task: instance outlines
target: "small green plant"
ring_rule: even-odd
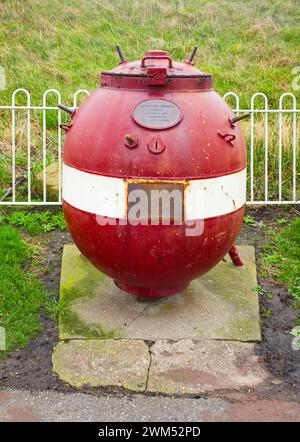
[[[263,308],[261,312],[261,316],[263,316],[265,318],[269,318],[272,314],[272,310],[269,308]]]
[[[257,286],[253,288],[253,291],[257,292],[259,295],[265,297],[263,298],[271,299],[273,296],[271,292],[270,292],[266,289],[260,285],[257,285]]]
[[[291,330],[291,334],[294,336],[300,336],[300,327],[298,326],[299,327],[295,327]]]
[[[300,350],[300,326],[297,326],[293,328],[290,333],[294,337],[292,341],[292,348],[295,350]]]
[[[285,218],[279,218],[277,221],[277,223],[281,225],[285,225],[288,224],[288,220]]]
[[[244,224],[252,226],[256,225],[256,222],[254,218],[250,216],[245,216],[243,220]]]
[[[266,225],[261,221],[257,221],[253,218],[250,216],[245,216],[243,220],[244,224],[255,227],[264,228]]]

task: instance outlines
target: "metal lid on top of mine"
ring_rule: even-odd
[[[104,74],[127,76],[147,76],[147,72],[149,68],[155,69],[166,69],[166,75],[172,78],[176,78],[180,77],[184,78],[197,77],[211,77],[211,74],[202,72],[193,66],[192,62],[188,61],[181,62],[173,61],[167,51],[157,50],[152,50],[145,52],[141,60],[131,61],[124,60],[116,67],[111,70],[101,72]]]

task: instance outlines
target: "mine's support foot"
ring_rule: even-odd
[[[230,252],[228,252],[232,261],[235,266],[243,266],[244,264],[240,257],[237,249],[235,245],[233,245],[229,251]]]
[[[181,285],[170,287],[154,288],[134,286],[134,285],[123,283],[116,281],[114,281],[117,286],[122,290],[129,293],[133,294],[140,298],[143,303],[147,297],[149,301],[150,299],[161,298],[168,296],[174,295],[183,292],[188,286],[190,282],[184,283]]]

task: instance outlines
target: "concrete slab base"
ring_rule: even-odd
[[[60,301],[62,306],[59,325],[60,339],[107,338],[118,338],[150,340],[165,339],[175,340],[182,339],[218,339],[257,342],[261,341],[258,298],[255,288],[257,285],[254,248],[246,245],[240,246],[239,251],[245,264],[245,267],[235,267],[229,258],[225,262],[221,262],[207,274],[193,281],[188,288],[182,293],[166,298],[141,302],[135,297],[117,288],[111,279],[94,268],[80,253],[75,245],[68,245],[64,248],[62,264]]]
[[[192,282],[189,288],[184,292],[165,299],[143,302],[117,288],[112,280],[94,268],[80,253],[74,245],[67,245],[64,249],[61,275],[59,333],[61,341],[53,352],[53,368],[62,380],[76,387],[87,385],[97,387],[113,386],[139,392],[145,391],[175,395],[208,393],[222,390],[236,390],[255,387],[265,382],[269,375],[256,355],[254,342],[261,341],[256,274],[254,248],[249,246],[240,246],[239,251],[245,264],[243,268],[234,266],[229,259],[220,263],[206,275]]]

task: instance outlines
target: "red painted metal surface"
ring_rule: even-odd
[[[150,296],[154,297],[178,293],[182,286],[186,287],[191,280],[205,273],[224,257],[231,248],[240,229],[243,218],[244,208],[230,214],[205,220],[203,235],[187,237],[184,226],[167,225],[149,226],[140,225],[136,226],[129,225],[125,226],[99,226],[96,215],[78,210],[64,202],[64,212],[71,234],[82,253],[98,268],[119,283],[131,288],[131,292],[144,296]]]
[[[123,178],[165,180],[182,180],[214,178],[235,173],[246,167],[246,149],[241,129],[238,124],[233,127],[230,121],[234,116],[230,108],[212,88],[211,76],[198,70],[189,62],[173,62],[165,51],[148,51],[142,61],[132,62],[123,61],[116,69],[102,73],[100,88],[90,95],[72,117],[72,125],[67,133],[64,151],[64,163],[74,168],[95,174]],[[244,207],[227,214],[204,220],[204,232],[199,236],[185,236],[185,226],[100,225],[95,214],[82,211],[63,201],[65,217],[74,241],[83,254],[99,269],[114,279],[118,286],[136,295],[155,297],[170,295],[186,288],[191,280],[206,272],[219,262],[232,247],[239,232],[243,217]],[[183,118],[171,128],[160,130],[143,127],[134,120],[133,111],[138,104],[148,99],[166,99],[178,105]],[[161,150],[154,156],[156,147]]]
[[[72,129],[68,133],[64,150],[64,162],[73,167],[90,172],[119,177],[140,177],[180,179],[185,178],[193,179],[214,177],[236,172],[246,167],[246,162],[243,136],[239,125],[234,129],[236,137],[234,148],[219,135],[218,131],[233,131],[227,118],[234,115],[229,107],[215,91],[192,90],[184,91],[168,91],[167,87],[147,87],[143,90],[127,90],[105,87],[100,88],[88,97],[74,116],[72,122]],[[179,124],[167,130],[154,132],[160,135],[166,146],[163,156],[149,157],[147,144],[153,135],[152,131],[136,124],[131,116],[134,108],[137,104],[149,98],[166,98],[175,102],[180,107],[183,117]],[[134,133],[140,141],[139,148],[130,151],[124,148],[124,135]],[[215,146],[209,159],[206,158],[208,153],[205,147],[209,144]]]

